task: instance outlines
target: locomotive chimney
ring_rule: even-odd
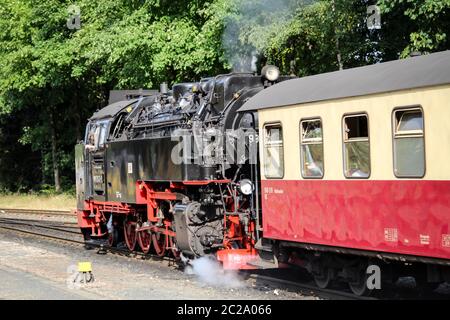
[[[166,82],[162,82],[164,83],[161,83],[160,88],[160,93],[163,94],[167,94],[168,92],[168,86]]]
[[[251,66],[251,70],[256,76],[258,71],[258,65],[257,67],[258,61],[258,57],[256,52],[254,51],[252,54]]]

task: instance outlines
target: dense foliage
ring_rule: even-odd
[[[251,67],[253,57],[259,57],[259,66],[267,62],[279,65],[285,73],[294,73],[301,76],[406,57],[413,51],[431,52],[449,49],[450,15],[450,0],[380,0],[378,4],[381,10],[381,29],[370,30],[367,26],[367,7],[374,3],[364,0],[320,0],[316,1],[296,0],[271,1],[267,0],[102,0],[96,1],[80,0],[76,2],[81,14],[81,29],[69,29],[67,24],[72,2],[61,0],[0,0],[0,189],[19,191],[47,189],[65,190],[73,188],[73,145],[82,138],[87,118],[97,109],[106,105],[110,89],[157,88],[160,82],[192,81],[204,76]]]

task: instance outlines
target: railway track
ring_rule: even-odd
[[[0,228],[3,229],[13,231],[18,233],[27,234],[50,239],[80,244],[84,244],[82,237],[75,223],[57,221],[21,219],[11,218],[4,218],[0,216]]]
[[[84,247],[91,249],[97,249],[99,254],[108,252],[122,256],[144,259],[148,259],[155,258],[159,260],[175,261],[170,258],[162,258],[149,254],[144,254],[141,252],[130,252],[126,249],[116,248],[109,247],[106,243],[97,242],[90,242],[86,243],[83,239],[75,223],[60,222],[45,220],[41,220],[14,218],[4,218],[0,216],[0,228],[12,232],[40,238],[61,243]],[[244,279],[257,282],[260,286],[264,286],[268,285],[274,288],[294,290],[304,295],[313,295],[320,298],[327,299],[366,299],[348,293],[331,290],[322,290],[312,285],[304,284],[284,279],[280,279],[275,277],[245,271],[240,273]],[[14,212],[17,213],[44,215],[49,211],[35,210],[37,211],[15,209]],[[52,211],[52,214],[59,215],[60,213]]]
[[[47,220],[16,219],[14,218],[2,218],[0,215],[0,229],[8,230],[14,232],[33,236],[49,240],[67,243],[74,245],[82,246],[89,249],[98,249],[98,253],[106,253],[108,252],[129,257],[154,258],[157,256],[147,255],[141,252],[130,252],[126,249],[112,247],[108,246],[107,241],[90,241],[86,242],[83,238],[76,223]],[[158,260],[165,260],[167,259],[158,257]]]
[[[246,275],[247,278],[256,280],[260,285],[269,284],[273,287],[281,287],[288,290],[293,290],[302,294],[315,296],[321,299],[336,300],[379,300],[374,297],[363,297],[352,294],[352,293],[339,290],[329,289],[321,289],[316,286],[312,284],[290,280],[287,280],[282,278],[270,276],[259,274],[253,272]]]
[[[24,209],[16,209],[4,208],[0,208],[0,216],[3,214],[9,214],[30,215],[51,216],[73,217],[77,217],[70,211],[66,210],[46,210]]]
[[[99,253],[112,253],[121,256],[148,259],[163,260],[174,262],[174,258],[160,258],[155,255],[147,254],[140,252],[130,252],[124,248],[109,247],[106,242],[97,241],[89,242],[85,242],[75,222],[70,222],[50,220],[40,220],[20,218],[3,218],[1,214],[4,209],[0,209],[0,229],[7,230],[11,232],[17,233],[57,242],[67,244],[93,249],[97,249]],[[275,275],[260,270],[258,271],[241,271],[240,274],[247,280],[256,282],[260,286],[268,285],[274,288],[291,290],[302,294],[315,296],[322,299],[347,300],[376,300],[376,298],[370,297],[360,297],[340,289],[320,289],[306,280],[294,280],[279,275]],[[60,211],[8,209],[7,213],[13,213],[33,215],[71,215],[66,211]]]

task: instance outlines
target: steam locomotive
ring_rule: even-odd
[[[164,255],[195,257],[213,254],[229,269],[276,268],[284,265],[304,267],[312,274],[317,285],[323,289],[336,279],[345,280],[354,294],[363,295],[371,291],[367,284],[370,270],[381,268],[383,281],[394,281],[402,275],[413,275],[422,287],[450,280],[450,185],[449,144],[450,51],[302,78],[283,77],[275,66],[265,66],[261,76],[250,74],[230,74],[204,79],[197,83],[175,84],[170,92],[162,85],[160,93],[115,103],[95,113],[88,123],[85,140],[76,147],[78,221],[85,238],[105,238],[112,247],[124,241],[129,249]]]
[[[159,93],[112,104],[94,114],[89,120],[84,141],[76,146],[77,202],[78,221],[85,238],[108,239],[109,245],[114,246],[124,241],[129,250],[141,249],[145,254],[151,251],[160,256],[167,255],[193,257],[214,254],[234,268],[246,268],[248,262],[256,258],[255,245],[259,238],[261,227],[257,196],[258,185],[257,116],[253,113],[243,114],[236,112],[246,101],[262,90],[291,77],[282,77],[277,67],[265,66],[261,76],[248,73],[234,73],[203,79],[199,82],[175,84],[170,92],[164,83]]]

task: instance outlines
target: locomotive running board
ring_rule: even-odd
[[[251,265],[248,263],[255,261],[259,259],[257,253],[252,250],[244,249],[222,249],[224,250],[219,250],[216,254],[218,261],[222,262],[224,270],[245,270],[257,269],[257,267]]]

